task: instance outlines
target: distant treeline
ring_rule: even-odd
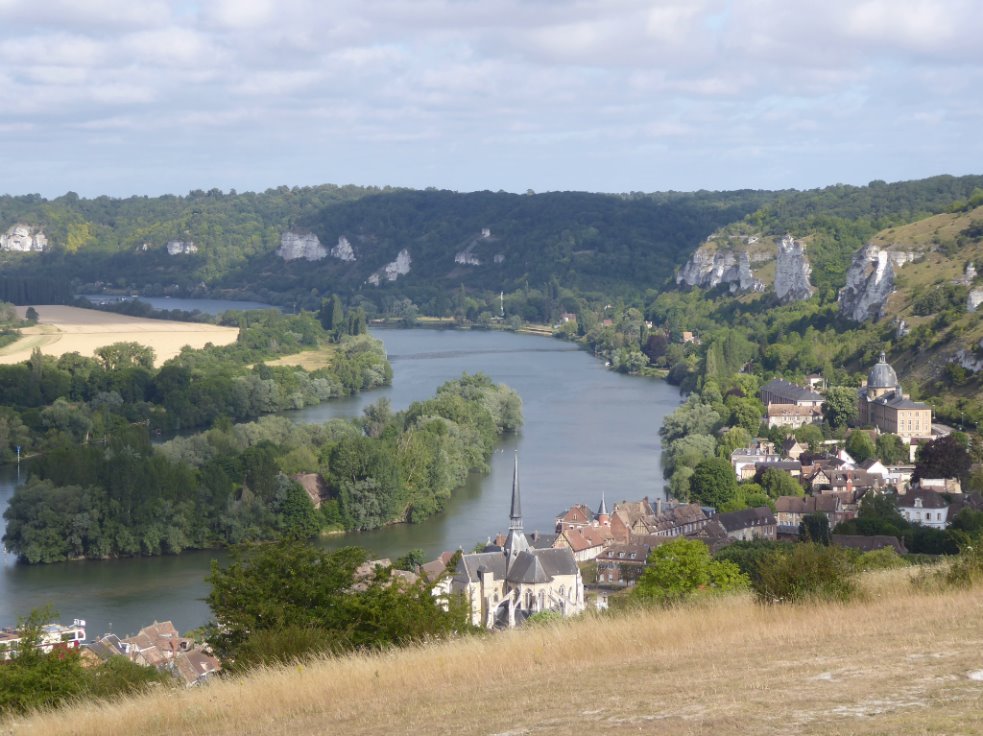
[[[331,421],[324,425],[298,425],[285,418],[267,417],[253,424],[221,425],[199,435],[176,438],[155,450],[144,427],[117,425],[106,444],[66,445],[48,452],[35,463],[30,481],[16,492],[5,515],[8,526],[2,542],[25,563],[52,562],[67,559],[166,554],[192,548],[203,548],[286,537],[312,537],[322,529],[368,529],[399,521],[418,521],[438,512],[471,471],[484,470],[499,434],[514,431],[521,423],[521,402],[515,392],[481,375],[466,376],[442,385],[434,398],[413,404],[405,411],[393,414],[384,400],[368,408],[361,419]],[[316,473],[324,493],[319,512],[303,488],[290,478],[300,473]]]
[[[22,306],[27,305],[50,304],[69,304],[72,300],[72,292],[69,280],[62,278],[52,278],[48,276],[6,276],[0,278],[0,301]]]

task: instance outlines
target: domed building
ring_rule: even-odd
[[[932,437],[932,414],[931,407],[924,403],[914,401],[904,394],[896,373],[892,366],[887,363],[885,353],[881,352],[879,361],[870,369],[865,386],[860,389],[858,407],[858,421],[861,426],[874,426],[882,432],[896,434],[905,439]]]

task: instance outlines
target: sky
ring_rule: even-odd
[[[98,196],[182,194],[197,188],[248,191],[326,183],[514,191],[586,190],[607,192],[803,188],[919,178],[937,174],[983,174],[983,2],[970,0],[406,0],[0,0],[0,161],[3,193]]]

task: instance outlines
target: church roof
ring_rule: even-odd
[[[883,388],[896,388],[899,384],[897,375],[893,368],[886,361],[886,356],[884,352],[881,352],[879,361],[870,371],[868,375],[867,387],[880,389]]]
[[[508,572],[507,581],[514,583],[544,583],[559,575],[576,575],[578,570],[573,553],[569,548],[552,548],[554,549],[533,550],[520,553],[513,562]]]
[[[506,568],[506,559],[503,553],[499,552],[485,552],[462,555],[456,570],[456,577],[463,577],[469,582],[476,582],[480,580],[480,572],[482,568],[492,573],[495,579],[504,579]]]

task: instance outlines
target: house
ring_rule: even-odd
[[[769,443],[763,443],[756,446],[735,449],[730,456],[730,461],[738,480],[748,480],[754,477],[756,470],[756,465],[760,463],[777,463],[783,458],[774,451],[774,446]]]
[[[858,400],[858,423],[862,425],[871,425],[883,432],[897,434],[904,439],[932,437],[932,408],[927,404],[911,400],[903,391],[895,371],[887,362],[885,353],[881,352],[879,361],[869,372],[866,383],[859,391]]]
[[[792,460],[799,460],[803,453],[807,451],[807,445],[799,442],[793,437],[788,437],[782,445],[782,450],[783,456]]]
[[[823,396],[809,389],[803,388],[782,379],[773,379],[762,386],[759,392],[759,398],[766,407],[770,404],[787,404],[816,409],[820,410],[824,400]]]
[[[671,504],[662,510],[646,520],[647,534],[651,536],[669,538],[693,534],[703,527],[710,518],[698,504]],[[662,505],[657,503],[657,508],[662,509]]]
[[[585,606],[583,581],[573,551],[568,546],[537,550],[531,546],[523,531],[517,457],[513,477],[509,533],[501,550],[462,555],[451,581],[451,591],[463,595],[469,606],[471,624],[488,628],[512,628],[537,612],[553,611],[567,617],[582,612]]]
[[[628,587],[634,584],[644,569],[651,547],[644,544],[631,544],[629,545],[614,545],[603,551],[597,558],[597,578],[600,585]]]
[[[907,550],[901,540],[895,537],[887,535],[875,535],[871,536],[832,534],[832,543],[837,546],[858,550],[862,552],[867,552],[885,548],[893,549],[899,555],[907,554]]]
[[[799,526],[805,516],[818,513],[825,515],[829,521],[831,530],[837,524],[844,519],[846,515],[843,510],[841,500],[836,494],[811,496],[781,496],[775,500],[775,513],[778,534],[791,535],[798,535]]]
[[[917,488],[920,490],[933,491],[940,493],[958,494],[962,494],[961,481],[957,478],[923,478],[919,479]]]
[[[166,671],[181,681],[188,687],[198,685],[216,672],[221,671],[221,663],[207,648],[200,645],[190,638],[182,637],[170,621],[156,622],[141,629],[135,636],[118,639],[108,635],[98,641],[105,646],[105,650],[92,652],[96,657],[117,645],[122,649],[123,655],[134,662]]]
[[[796,404],[776,403],[767,404],[765,419],[769,427],[785,427],[796,429],[804,425],[820,423],[823,418],[821,408],[810,406],[801,406]]]
[[[738,541],[749,541],[755,539],[766,539],[775,540],[777,536],[777,521],[770,508],[766,506],[753,508],[719,514],[714,517],[724,529],[731,540]]]
[[[792,460],[780,460],[776,462],[755,463],[755,472],[753,477],[759,482],[762,475],[766,470],[773,469],[783,472],[796,479],[801,478],[802,474],[802,466],[798,461]]]
[[[610,527],[587,527],[568,529],[558,534],[552,546],[554,548],[568,548],[572,551],[577,562],[584,562],[592,560],[602,553],[612,540],[612,533]]]
[[[949,502],[940,494],[933,491],[926,491],[912,490],[906,493],[898,495],[896,501],[897,508],[904,518],[911,523],[920,524],[931,528],[944,529],[948,524],[948,512]]]
[[[630,543],[632,534],[645,534],[648,530],[646,519],[656,515],[646,496],[640,501],[622,501],[614,505],[610,518],[610,522],[613,538],[617,542],[625,544]],[[661,501],[657,501],[657,506],[661,509]]]

